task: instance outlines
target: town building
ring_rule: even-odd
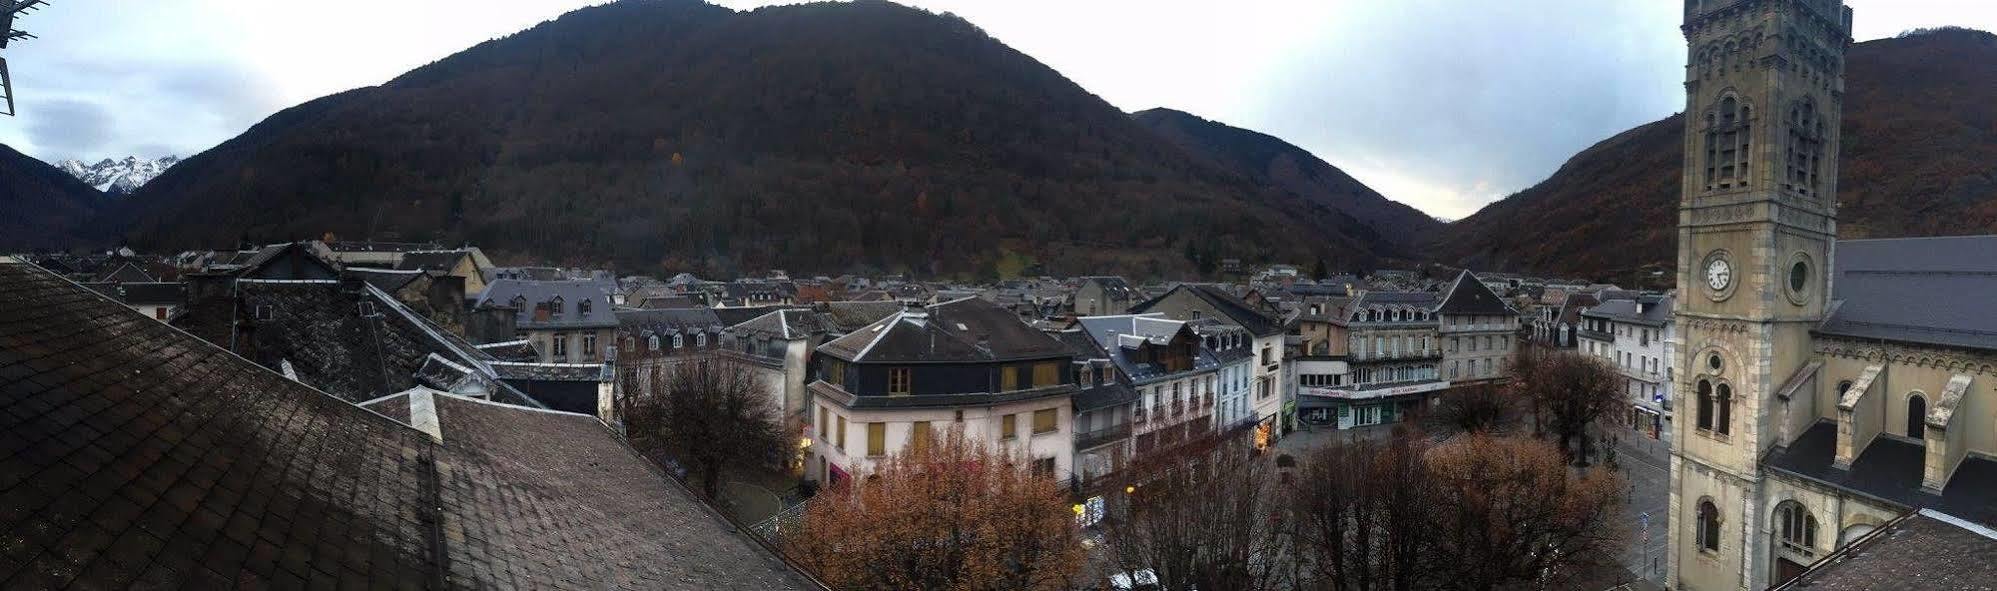
[[[1852,13],[1839,2],[1689,2],[1681,29],[1687,40],[1684,178],[1680,205],[1676,329],[1681,336],[1675,385],[1686,419],[1673,430],[1667,586],[1692,590],[1765,588],[1801,574],[1865,568],[1866,559],[1846,550],[1912,512],[1929,510],[1987,531],[1997,517],[1997,394],[1997,317],[1988,294],[1997,289],[1997,236],[1838,241],[1836,228],[1844,54],[1851,43]],[[1950,545],[1954,535],[1918,545],[1918,561],[1905,562],[1909,547],[1872,554],[1898,574],[1861,573],[1825,588],[1912,588],[1943,584],[1959,555],[1988,580],[1989,552]],[[1899,529],[1903,537],[1922,538],[1914,529]],[[1826,556],[1852,562],[1827,566]]]
[[[515,316],[515,339],[530,339],[545,363],[599,363],[606,359],[604,348],[611,344],[619,325],[615,309],[615,283],[595,280],[562,280],[552,281],[509,279],[499,279],[490,283],[474,304],[474,309],[507,309]]]
[[[1439,317],[1438,329],[1439,347],[1442,352],[1442,364],[1439,369],[1446,368],[1444,378],[1457,385],[1471,385],[1502,380],[1508,376],[1517,350],[1517,340],[1520,329],[1519,316],[1487,283],[1468,271],[1462,271],[1443,294],[1434,314]]]
[[[1253,357],[1249,381],[1249,409],[1256,422],[1255,436],[1258,446],[1268,446],[1290,429],[1295,410],[1284,383],[1283,357],[1286,353],[1286,328],[1282,320],[1261,311],[1220,287],[1210,285],[1182,284],[1160,295],[1131,307],[1130,314],[1158,313],[1169,319],[1188,321],[1207,319],[1243,330],[1250,336]]]
[[[1074,293],[1072,310],[1075,316],[1100,316],[1126,313],[1134,305],[1143,300],[1141,293],[1123,278],[1114,276],[1092,276],[1080,278],[1079,283]]]
[[[1451,385],[1437,371],[1444,354],[1438,343],[1440,295],[1434,292],[1366,291],[1347,305],[1338,320],[1346,336],[1345,355],[1314,355],[1298,372],[1298,406],[1305,422],[1342,429],[1395,422],[1411,417],[1424,401]]]
[[[1672,296],[1657,294],[1647,294],[1607,301],[1583,313],[1579,350],[1614,365],[1625,377],[1624,392],[1629,402],[1627,421],[1630,427],[1652,438],[1661,438],[1671,417],[1672,401],[1671,391],[1676,375],[1676,336]]]
[[[417,250],[404,253],[392,268],[400,270],[419,270],[462,278],[464,293],[474,296],[483,292],[487,285],[486,275],[495,267],[477,246],[458,249],[442,250]]]
[[[1073,470],[1073,353],[1066,344],[1021,322],[1014,313],[978,297],[907,309],[819,346],[812,361],[815,379],[809,384],[813,418],[806,477],[831,484],[871,472],[875,462],[946,428],[962,428],[966,436],[1016,453],[1034,469],[1050,478],[1067,479]]]

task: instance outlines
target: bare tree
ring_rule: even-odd
[[[1291,588],[1282,564],[1289,553],[1287,537],[1274,519],[1280,515],[1275,468],[1267,458],[1259,456],[1244,438],[1212,434],[1195,437],[1166,449],[1141,456],[1120,473],[1130,476],[1118,483],[1128,494],[1103,522],[1105,560],[1118,572],[1152,571],[1156,576],[1163,590],[1244,591]]]
[[[719,355],[698,355],[679,362],[663,371],[663,382],[650,393],[626,396],[623,401],[627,430],[635,448],[655,457],[675,458],[698,476],[703,494],[712,499],[717,498],[724,470],[742,467],[781,468],[791,449],[788,431],[769,387],[743,362]]]
[[[1621,531],[1613,520],[1622,482],[1611,469],[1591,468],[1576,474],[1566,467],[1563,456],[1551,444],[1530,438],[1469,435],[1437,446],[1426,454],[1430,495],[1434,556],[1430,566],[1439,576],[1439,587],[1483,591],[1536,582],[1543,586],[1568,587],[1614,564]]]
[[[1627,404],[1623,392],[1625,379],[1615,367],[1597,358],[1575,352],[1560,352],[1526,349],[1518,356],[1514,367],[1513,388],[1524,398],[1531,401],[1536,424],[1544,431],[1556,436],[1559,448],[1577,464],[1585,466],[1592,450],[1591,429],[1604,415]],[[1569,442],[1578,442],[1578,451]]]
[[[1286,492],[1301,587],[1332,590],[1419,589],[1434,586],[1424,561],[1429,557],[1430,539],[1429,473],[1423,463],[1429,440],[1403,430],[1386,441],[1355,439],[1319,447],[1306,456]]]
[[[1503,432],[1511,429],[1519,419],[1519,404],[1514,396],[1498,386],[1491,384],[1479,384],[1467,387],[1449,390],[1440,397],[1436,405],[1425,413],[1425,422],[1430,428],[1443,432],[1475,433]]]
[[[1600,469],[1574,473],[1551,444],[1523,436],[1466,435],[1438,444],[1418,434],[1403,432],[1386,441],[1352,440],[1321,447],[1307,457],[1290,487],[1287,503],[1300,588],[1339,590],[1492,589],[1572,581],[1613,560],[1618,531],[1611,526],[1619,482],[1611,471]]]
[[[859,481],[821,492],[806,509],[802,526],[783,539],[785,551],[837,589],[992,590],[1053,590],[1070,588],[1084,560],[1078,530],[1063,488],[1047,476],[1034,474],[1023,459],[965,437],[960,427],[909,446],[877,465],[873,473]]]

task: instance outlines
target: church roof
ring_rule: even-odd
[[[1997,299],[1988,296],[1997,292],[1997,235],[1838,241],[1834,259],[1833,308],[1816,332],[1822,334],[1974,349],[1997,349]]]
[[[1987,588],[1990,582],[1997,579],[1997,533],[1988,528],[1969,523],[1944,513],[1924,510],[1911,513],[1882,527],[1824,558],[1797,578],[1775,589],[1804,589],[1830,591],[1887,589],[1908,590],[1947,590]]]

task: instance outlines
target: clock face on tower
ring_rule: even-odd
[[[1709,288],[1717,294],[1726,292],[1731,285],[1731,264],[1723,257],[1714,257],[1708,261],[1705,271],[1706,281]]]

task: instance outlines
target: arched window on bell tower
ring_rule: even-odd
[[[1751,135],[1749,131],[1753,109],[1729,93],[1721,98],[1715,108],[1706,114],[1706,161],[1705,174],[1708,190],[1748,187],[1751,168]]]
[[[1696,424],[1698,429],[1708,431],[1712,430],[1714,423],[1714,402],[1711,382],[1703,379],[1697,383],[1697,393]]]
[[[1820,171],[1824,142],[1824,124],[1813,100],[1807,97],[1793,105],[1787,119],[1789,141],[1785,179],[1786,186],[1800,194],[1806,195],[1815,194],[1820,180]]]

